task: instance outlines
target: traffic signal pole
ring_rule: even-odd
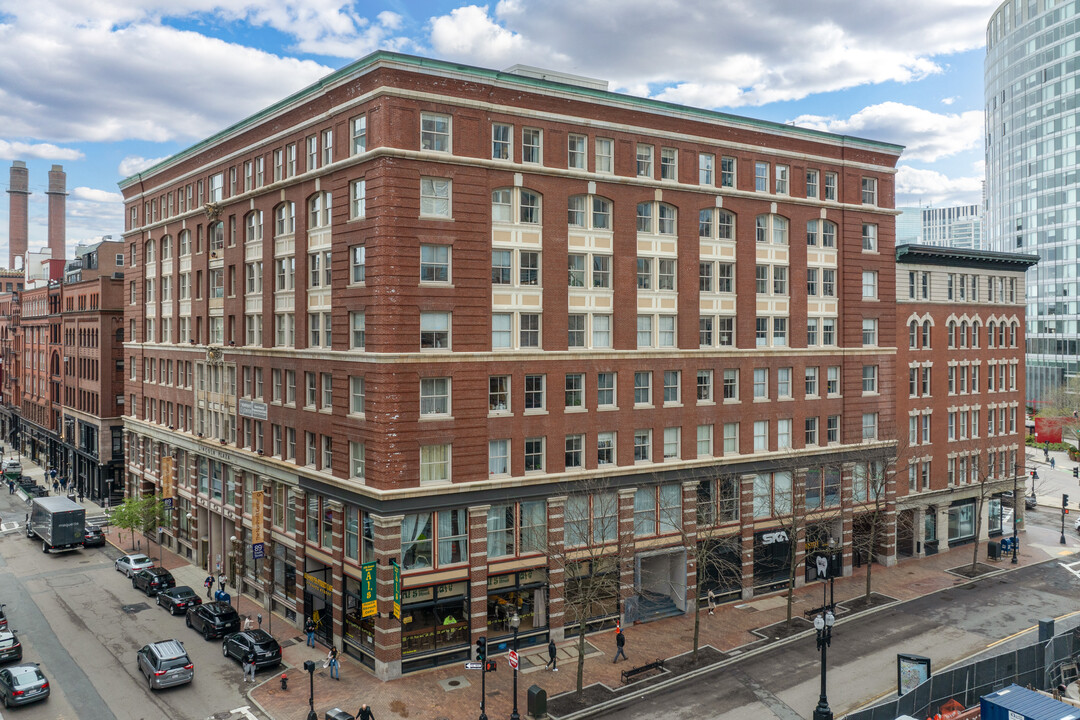
[[[1060,544],[1064,545],[1066,544],[1065,533],[1065,517],[1068,512],[1068,508],[1069,498],[1068,494],[1063,494],[1062,497],[1061,522],[1061,527]]]
[[[482,681],[481,686],[481,699],[479,720],[488,720],[485,709],[486,699],[486,676],[487,672],[486,645],[486,637],[481,637],[476,642],[476,650],[477,660],[482,663],[481,672]]]

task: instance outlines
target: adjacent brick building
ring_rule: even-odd
[[[383,678],[467,657],[477,636],[504,643],[516,611],[525,645],[579,631],[565,608],[600,576],[617,578],[613,591],[590,607],[587,628],[685,610],[707,591],[744,598],[786,583],[789,554],[830,549],[836,570],[852,571],[859,525],[869,508],[868,471],[891,453],[897,430],[897,321],[893,178],[900,147],[611,93],[602,82],[519,67],[504,73],[380,51],[120,184],[126,202],[127,491],[174,498],[168,543],[212,572],[219,566],[251,594],[295,622],[315,616],[321,641],[340,643]],[[732,537],[728,572],[698,574],[686,551],[707,535]],[[886,562],[896,556],[894,487],[879,496],[890,522],[872,548]],[[580,543],[605,549],[586,564],[566,564]],[[253,562],[260,536],[267,562]]]

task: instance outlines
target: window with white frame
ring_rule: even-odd
[[[589,195],[575,195],[568,198],[568,226],[575,227],[608,230],[612,228],[611,220],[612,214],[612,202],[608,199],[602,197]]]
[[[524,408],[526,412],[531,411],[543,411],[546,407],[546,375],[540,374],[529,374],[524,377]]]
[[[367,147],[367,132],[366,115],[359,115],[350,120],[352,154],[358,154],[366,151]]]
[[[505,123],[492,123],[492,159],[499,160],[513,160],[512,148],[513,126]]]
[[[878,227],[876,224],[862,223],[862,247],[863,251],[872,252],[877,252],[878,246]]]
[[[662,147],[660,157],[660,171],[662,180],[677,180],[678,176],[678,169],[677,165],[678,157],[678,153],[677,149],[668,147]]]
[[[565,436],[564,449],[564,467],[569,470],[584,467],[584,435],[578,434],[574,434]]]
[[[652,429],[640,429],[634,431],[634,462],[651,462],[652,456]]]
[[[861,200],[863,205],[877,205],[877,178],[863,177],[861,180]]]
[[[877,439],[878,425],[878,413],[864,413],[862,416],[862,440],[868,440]]]
[[[819,195],[819,170],[806,170],[806,198],[818,199]]]
[[[715,184],[715,155],[703,153],[699,153],[698,157],[699,163],[699,185],[712,186]]]
[[[362,479],[365,477],[366,465],[366,451],[365,444],[361,442],[350,441],[350,478],[357,479]]]
[[[706,425],[698,425],[696,432],[696,454],[698,458],[707,457],[713,456],[713,432],[714,426],[710,424]]]
[[[862,271],[862,295],[863,299],[877,299],[878,295],[878,273],[875,271]]]
[[[510,474],[510,439],[496,439],[489,441],[489,476],[504,476]]]
[[[492,222],[509,223],[517,222],[524,224],[537,225],[541,223],[541,195],[526,188],[499,188],[492,192]]]
[[[438,351],[450,349],[450,336],[451,314],[446,312],[420,312],[420,345],[421,351]]]
[[[489,413],[510,413],[510,376],[505,375],[489,376]]]
[[[788,166],[784,165],[775,165],[775,183],[774,181],[775,194],[781,195],[785,195],[789,194],[789,176],[790,170]]]
[[[769,163],[763,162],[755,162],[755,192],[769,192]]]
[[[862,342],[863,346],[876,346],[878,334],[878,320],[873,318],[863,318],[862,323]]]
[[[637,229],[639,233],[671,235],[676,234],[677,218],[677,209],[672,205],[659,202],[645,202],[637,204]]]
[[[755,234],[757,242],[786,245],[789,241],[789,221],[782,216],[770,214],[764,214],[756,216],[755,223]]]
[[[366,213],[366,181],[362,179],[351,182],[350,187],[350,218],[357,219],[365,217]]]
[[[753,437],[753,448],[755,452],[761,452],[768,451],[769,447],[768,437],[769,435],[769,421],[765,420],[763,421],[755,421],[753,427],[754,434]]]
[[[451,217],[451,180],[446,178],[422,177],[420,181],[420,196],[421,200],[420,213],[421,217]]]
[[[753,372],[753,396],[755,400],[767,400],[769,397],[768,387],[769,377],[769,368],[755,368]]]
[[[731,455],[739,453],[739,422],[730,422],[723,425],[723,451],[724,455]]]
[[[365,378],[361,376],[350,376],[350,413],[357,415],[363,416],[365,412],[365,399],[366,395]],[[278,376],[276,381],[280,382],[280,376]]]
[[[451,383],[450,378],[422,378],[420,382],[420,413],[421,417],[430,416],[447,416],[451,415],[450,401],[451,393],[450,389]]]
[[[451,444],[437,444],[435,445],[422,445],[420,449],[420,478],[421,484],[441,483],[450,481],[451,460]]]
[[[706,208],[699,211],[699,238],[726,240],[734,240],[735,226],[735,217],[733,213],[719,208]]]
[[[650,406],[652,403],[652,394],[651,385],[652,373],[648,371],[638,371],[634,373],[634,404],[638,406]]]
[[[350,282],[354,284],[363,284],[366,280],[366,246],[362,245],[358,245],[350,248]]]
[[[834,172],[826,172],[824,176],[824,199],[828,201],[836,201],[838,197],[838,175]]]
[[[720,186],[726,188],[736,188],[736,160],[734,157],[724,156],[721,158],[720,173]]]
[[[654,147],[651,145],[638,143],[636,147],[636,175],[640,177],[653,178],[653,159]]]
[[[600,173],[609,174],[613,173],[613,149],[614,141],[609,138],[595,138],[595,172]]]
[[[615,451],[616,439],[614,432],[599,432],[597,435],[597,463],[599,466],[610,465],[614,465],[616,461]]]
[[[446,153],[451,152],[451,121],[449,115],[421,112],[421,150]]]
[[[366,343],[366,316],[364,312],[350,312],[350,348],[357,350],[364,350]]]
[[[864,365],[862,368],[862,390],[864,394],[871,393],[877,393],[878,389],[878,366],[874,365]]]
[[[567,167],[571,169],[579,169],[583,170],[587,168],[587,158],[586,154],[587,140],[587,136],[570,132],[568,135],[568,148]]]
[[[522,163],[542,164],[542,130],[534,128],[522,128]]]
[[[450,283],[450,247],[446,245],[435,245],[421,244],[420,249],[420,281],[424,283]]]

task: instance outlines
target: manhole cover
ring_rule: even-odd
[[[455,677],[445,678],[438,681],[439,686],[445,691],[448,692],[469,687],[471,684],[469,680],[464,676],[453,676]]]
[[[288,639],[281,642],[280,641],[280,646],[284,648],[285,647],[289,647],[295,644],[296,644],[296,640]]]
[[[146,603],[135,603],[137,604],[126,605],[122,606],[122,610],[126,613],[133,614],[149,609],[149,605]]]
[[[457,687],[461,684],[459,680],[453,679],[445,681],[447,685],[453,687]]]

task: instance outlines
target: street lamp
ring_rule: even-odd
[[[316,666],[314,661],[306,660],[304,663],[303,667],[309,674],[309,712],[307,716],[307,720],[318,720],[317,714],[314,710],[313,699],[313,676]]]
[[[1018,477],[1017,468],[1014,468],[1014,480],[1013,503],[1014,505],[1012,517],[1013,523],[1013,535],[1011,564],[1018,564],[1018,543],[1017,536],[1018,516],[1020,505],[1020,499],[1018,495]],[[1026,495],[1024,502],[1026,506]]]
[[[517,702],[518,697],[517,690],[518,670],[517,665],[520,661],[519,659],[513,669],[513,709],[509,720],[520,720]],[[518,648],[518,632],[520,624],[520,616],[516,610],[509,619],[509,623],[513,631],[513,649],[515,654],[517,654]]]
[[[230,537],[230,542],[232,547],[231,558],[232,583],[237,595],[237,609],[239,609],[239,594],[240,592],[239,581],[237,577],[238,571],[239,545],[239,539],[234,535]]]
[[[826,649],[831,643],[831,636],[835,618],[831,610],[826,610],[824,615],[818,615],[814,620],[814,627],[817,635],[816,639],[818,648],[821,654],[821,675],[819,700],[813,714],[813,720],[833,720],[833,714],[828,704],[826,688]]]

